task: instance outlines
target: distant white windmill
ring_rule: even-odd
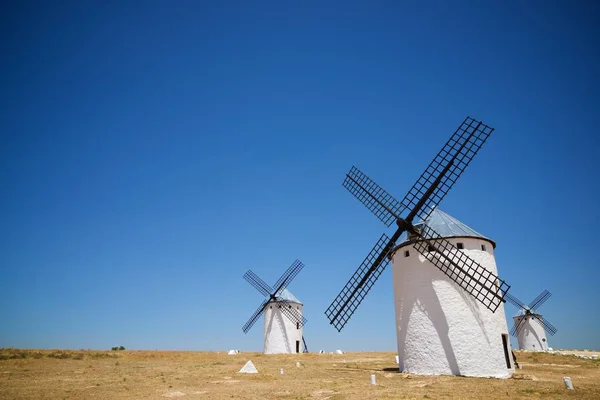
[[[513,317],[514,324],[511,330],[511,335],[517,338],[518,344],[520,350],[540,351],[545,351],[549,349],[546,333],[553,335],[557,332],[556,328],[546,320],[536,311],[551,295],[550,291],[545,290],[528,305],[526,305],[510,293],[505,296],[507,300],[519,308],[518,314]]]
[[[260,304],[258,308],[242,328],[244,333],[248,332],[258,319],[264,314],[264,354],[281,354],[300,353],[304,344],[304,352],[307,352],[306,344],[303,337],[303,326],[307,321],[302,314],[303,304],[286,288],[305,265],[297,259],[280,278],[275,284],[273,288],[267,284],[263,280],[250,270],[245,273],[243,277],[262,294],[267,298]]]

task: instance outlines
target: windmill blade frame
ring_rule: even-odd
[[[513,337],[518,337],[518,333],[523,325],[528,316],[525,315],[521,315],[517,322],[518,323],[514,323],[510,333]]]
[[[282,275],[278,280],[274,286],[274,290],[273,295],[278,296],[291,282],[302,269],[303,269],[304,265],[300,260],[296,259],[288,269]]]
[[[384,233],[376,243],[372,249],[327,309],[325,313],[331,324],[339,331],[341,331],[377,280],[381,274],[389,264],[390,261],[388,255],[395,242]],[[346,307],[350,305],[349,309]]]
[[[285,302],[282,302],[280,310],[281,310],[282,314],[286,316],[289,320],[295,324],[297,324],[297,328],[303,327],[306,323],[307,319],[302,316],[299,312],[289,305],[287,308]]]
[[[490,136],[494,129],[470,117],[466,117],[446,143],[400,202],[355,166],[347,173],[343,185],[350,193],[360,201],[378,218],[388,227],[396,220],[403,211],[410,208],[414,211],[405,218],[410,224],[415,217],[425,221],[435,207],[440,203]]]
[[[539,314],[534,314],[533,317],[537,322],[541,324],[545,331],[552,336],[557,332],[557,328],[556,328]]]
[[[438,153],[405,196],[401,202],[405,209],[412,209],[406,219],[410,224],[416,216],[424,222],[433,210],[444,198],[481,148],[495,129],[467,116],[462,123]]]
[[[530,303],[529,308],[533,310],[537,309],[540,306],[551,297],[552,294],[547,290],[545,290],[539,295]]]
[[[267,284],[257,275],[253,271],[249,270],[243,275],[243,278],[259,291],[262,294],[266,297],[270,297],[270,296],[273,291],[273,289]]]
[[[492,272],[482,266],[441,236],[434,230],[428,226],[424,226],[421,231],[415,232],[420,239],[414,243],[414,248],[447,276],[487,308],[493,312],[504,302],[503,298],[507,294],[510,287],[507,283]]]
[[[343,185],[348,191],[364,205],[379,219],[388,227],[399,218],[398,216],[404,211],[405,207],[391,195],[355,166],[354,165],[346,175]]]
[[[269,302],[269,299],[265,299],[252,315],[247,322],[243,325],[242,329],[244,333],[247,333],[252,327],[263,313],[266,307]]]
[[[524,302],[523,302],[511,294],[509,293],[505,293],[505,299],[512,304],[524,310],[528,309],[528,306],[525,305]]]
[[[532,307],[530,306],[534,304],[544,296],[546,292],[549,292],[545,289],[534,299],[528,304],[531,304],[527,307],[532,308]]]

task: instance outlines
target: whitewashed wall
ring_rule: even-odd
[[[396,249],[392,259],[399,363],[400,370],[411,373],[429,375],[443,374],[485,377],[508,378],[514,373],[514,368],[503,304],[493,313],[467,293],[415,250],[410,243]],[[473,238],[449,238],[450,242],[455,245],[459,242],[464,244],[464,252],[487,269],[497,274],[497,270],[492,245],[488,240]],[[507,335],[507,340],[510,368],[507,367],[502,338],[502,334]],[[486,245],[486,251],[482,251],[481,244]],[[405,251],[409,251],[409,256],[405,258]]]
[[[541,324],[530,316],[515,316],[513,319],[515,324],[518,324],[518,319],[523,318],[527,319],[522,324],[517,335],[518,344],[520,350],[543,351],[548,350],[548,344],[545,330]]]
[[[302,316],[302,304],[291,302],[271,302],[267,307],[264,314],[264,354],[283,354],[296,353],[296,341],[299,341],[299,351],[302,352],[302,335],[303,329],[301,325],[298,330],[295,323],[283,314],[279,307],[293,307]]]

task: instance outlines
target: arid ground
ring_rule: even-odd
[[[82,351],[2,349],[0,353],[0,398],[5,399],[229,399],[420,399],[427,398],[512,399],[567,398],[600,399],[600,361],[584,359],[566,355],[515,352],[523,368],[517,371],[514,378],[505,380],[442,376],[421,376],[398,373],[393,352],[384,353],[308,354],[277,356],[268,356],[258,353],[243,353],[231,356],[223,352],[115,351]],[[237,373],[248,360],[252,360],[260,374],[243,374]],[[561,379],[565,376],[570,376],[576,390],[567,392]],[[376,385],[369,384],[372,373],[376,376]]]

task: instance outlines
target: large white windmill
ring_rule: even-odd
[[[507,324],[503,306],[493,312],[464,291],[463,286],[472,287],[466,274],[456,271],[463,285],[454,281],[434,265],[432,261],[438,257],[435,249],[430,248],[423,254],[417,249],[421,244],[419,236],[408,235],[388,254],[391,259],[395,302],[398,349],[401,370],[418,374],[445,374],[507,378],[514,372]],[[415,224],[416,231],[433,230],[455,249],[481,266],[480,273],[496,277],[497,269],[494,253],[496,243],[446,213],[436,208],[425,221]]]
[[[557,332],[557,329],[536,311],[551,295],[550,291],[544,290],[528,306],[511,294],[507,294],[506,298],[513,304],[519,308],[518,314],[513,317],[514,324],[510,334],[517,338],[518,344],[520,350],[538,351],[547,351],[549,347],[546,334],[553,335]]]
[[[262,294],[267,298],[260,304],[258,308],[242,328],[246,334],[263,313],[264,315],[264,332],[263,353],[268,354],[283,354],[300,353],[304,344],[304,351],[307,351],[303,336],[303,327],[306,321],[302,314],[302,303],[286,288],[305,265],[297,259],[272,287],[267,284],[259,277],[249,269],[243,277]]]
[[[494,243],[440,211],[434,211],[493,131],[491,127],[467,117],[432,161],[401,202],[397,200],[354,166],[347,175],[343,185],[388,227],[395,222],[398,227],[391,238],[384,233],[325,313],[333,326],[340,332],[392,259],[396,314],[396,324],[400,370],[420,374],[446,374],[508,378],[514,370],[503,307],[504,297],[510,286],[498,277],[493,253]],[[397,246],[397,241],[406,232],[409,238]]]

